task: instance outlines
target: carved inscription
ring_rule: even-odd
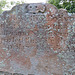
[[[54,6],[50,4],[34,3],[30,3],[32,4],[22,4],[15,6],[9,11],[5,11],[1,14],[0,15],[0,75],[70,75],[75,74],[75,59],[75,38],[74,40],[75,34],[75,14],[69,15],[66,10],[62,9],[59,9],[59,10]]]

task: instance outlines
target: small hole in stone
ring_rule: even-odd
[[[32,13],[35,14],[37,13]]]
[[[38,7],[36,6],[35,6],[36,8]]]
[[[30,75],[35,75],[33,74],[27,74]]]
[[[32,6],[29,7],[32,8]]]

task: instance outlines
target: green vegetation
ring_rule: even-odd
[[[4,11],[3,8],[5,8],[5,7],[10,9],[11,7],[11,6],[20,4],[25,3],[23,1],[19,2],[21,1],[13,2],[15,1],[7,2],[7,0],[0,0],[0,14]]]
[[[75,13],[75,0],[48,0],[48,3],[55,5],[58,9],[62,8],[66,9],[69,13]]]
[[[75,13],[75,0],[48,0],[48,3],[55,5],[58,9],[62,8],[66,9],[69,13]],[[0,0],[0,13],[1,13],[4,11],[3,8],[7,7],[5,8],[10,8],[11,6],[20,4],[25,3],[23,1],[19,2],[21,1],[14,2],[14,1],[9,2],[11,3],[7,2],[7,0]]]
[[[7,3],[5,0],[1,0],[0,3],[0,13],[4,12],[3,11],[2,8],[4,8]]]

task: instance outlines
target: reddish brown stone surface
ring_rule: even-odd
[[[59,9],[59,10],[54,6],[50,4],[43,4],[39,3],[35,4],[34,3],[32,4],[24,4],[18,5],[14,7],[9,11],[7,11],[3,12],[0,16],[0,74],[3,75],[74,75],[75,73],[75,36],[75,14],[68,14],[66,10],[62,9]]]

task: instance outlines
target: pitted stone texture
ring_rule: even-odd
[[[74,61],[75,57],[74,55],[75,49],[74,45],[75,45],[74,39],[75,35],[75,15],[73,15],[69,16],[66,10],[62,9],[59,10],[54,6],[50,4],[43,4],[39,3],[35,4],[34,3],[30,4],[21,4],[14,7],[9,11],[7,11],[3,12],[0,16],[0,71],[6,71],[4,72],[14,73],[14,75],[18,74],[21,75],[19,74],[29,75],[27,74],[36,75],[61,75],[70,74],[74,74],[74,68],[75,70],[74,64],[75,66]]]

